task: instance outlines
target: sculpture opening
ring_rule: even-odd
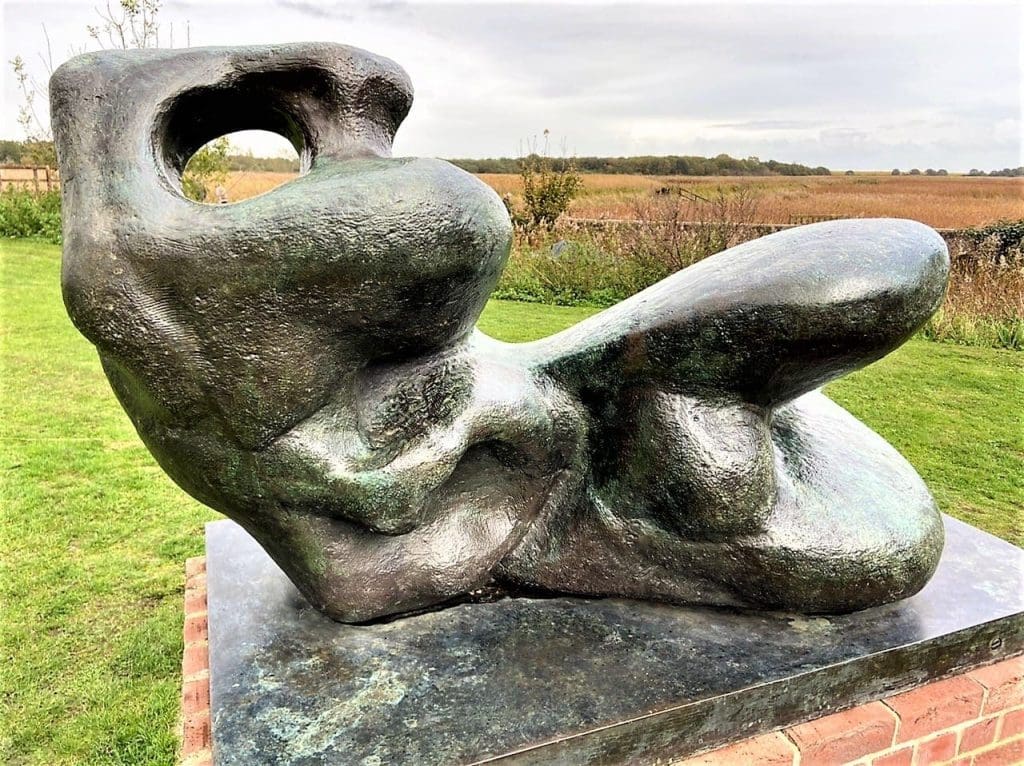
[[[291,143],[279,134],[261,130],[246,130],[223,135],[207,142],[187,160],[178,178],[184,195],[197,202],[208,204],[231,204],[263,194],[297,177],[300,169],[300,159]],[[253,146],[258,147],[259,156],[254,156]]]
[[[907,340],[942,302],[950,262],[942,238],[922,224],[900,220],[833,221],[785,231],[714,255],[560,334],[530,344],[500,344],[473,327],[508,258],[512,229],[502,200],[479,180],[442,160],[390,157],[391,139],[412,103],[411,84],[394,61],[333,43],[175,51],[109,51],[77,57],[51,79],[51,105],[64,188],[64,297],[72,321],[96,345],[114,391],[162,468],[187,492],[240,523],[265,548],[311,603],[338,621],[358,622],[436,606],[482,587],[810,612],[845,612],[904,598],[921,589],[936,567],[943,544],[942,520],[923,482],[891,446],[816,390],[825,383],[880,358]],[[307,171],[289,184],[237,205],[195,206],[177,187],[187,159],[209,139],[243,128],[270,130],[289,138]]]

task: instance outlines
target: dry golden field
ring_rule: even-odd
[[[636,218],[643,214],[658,189],[684,190],[710,199],[733,195],[743,196],[753,211],[749,222],[787,224],[811,217],[875,217],[882,216],[912,218],[939,228],[958,228],[984,225],[1002,219],[1024,219],[1024,178],[897,176],[878,174],[839,175],[815,177],[732,177],[648,176],[585,174],[583,192],[571,205],[568,215],[583,218]],[[224,185],[232,202],[262,193],[295,177],[288,173],[232,172]],[[479,176],[501,194],[518,195],[522,183],[517,175],[484,174]]]
[[[238,171],[231,171],[223,185],[230,202],[235,202],[264,193],[296,177],[297,174],[289,173]],[[214,194],[208,193],[208,199],[212,199]],[[213,192],[211,188],[208,192]]]
[[[981,225],[999,220],[1024,218],[1024,178],[1000,178],[901,176],[867,174],[808,177],[779,176],[767,177],[663,177],[584,174],[584,191],[570,206],[569,215],[586,218],[636,218],[647,206],[647,201],[660,188],[685,190],[709,199],[743,190],[753,199],[754,211],[752,223],[793,223],[804,217],[899,217],[915,219],[939,228],[956,228]],[[483,175],[483,179],[500,193],[518,194],[521,185],[519,177],[512,175]]]

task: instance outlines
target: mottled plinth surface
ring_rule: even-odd
[[[495,761],[514,763],[644,763],[679,755],[873,699],[933,679],[1024,652],[1024,551],[948,517],[946,549],[937,573],[921,593],[905,601],[844,616],[816,617],[685,608],[622,600],[518,599],[463,605],[382,624],[364,626],[336,624],[306,604],[285,575],[240,527],[226,520],[207,527],[208,600],[215,764],[461,764]]]

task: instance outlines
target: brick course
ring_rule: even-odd
[[[723,766],[739,764],[761,764],[765,766],[791,766],[798,751],[796,745],[780,731],[761,736],[747,739],[714,751],[696,756],[686,761],[687,766]]]
[[[957,734],[951,730],[936,737],[920,742],[915,749],[915,761],[919,764],[943,763],[952,760],[957,754]]]
[[[182,766],[212,766],[211,715],[210,695],[205,557],[198,557],[187,560],[185,569],[186,579],[184,599],[185,613],[182,671],[183,678],[180,733],[182,742],[179,761]]]
[[[959,752],[968,752],[980,749],[992,743],[995,738],[998,718],[990,717],[976,723],[972,723],[962,731],[959,748]]]
[[[964,675],[926,685],[886,699],[884,704],[897,714],[900,724],[897,742],[903,742],[918,739],[934,732],[944,730],[963,722],[976,720],[980,714],[986,688]]]
[[[984,705],[984,713],[994,713],[1013,708],[1024,706],[1024,658],[1018,658],[1017,662],[1004,668],[1003,664],[981,668],[971,672],[971,677],[987,689],[987,694]]]
[[[777,742],[781,735],[794,745],[790,761],[780,761],[788,766],[927,766],[938,763],[953,766],[1011,766],[1024,764],[1024,657],[1017,657],[838,713],[675,762],[674,766],[766,766],[779,764]],[[762,747],[771,750],[771,760],[737,759],[735,753],[759,754]]]
[[[870,762],[871,766],[912,766],[914,754],[914,746],[907,746],[883,755],[873,757]]]
[[[1017,736],[1024,735],[1024,706],[1005,712],[1002,718],[1002,724],[1000,736],[1003,741]]]
[[[891,709],[879,702],[873,702],[839,713],[830,715],[786,729],[786,734],[797,746],[804,761],[824,763],[828,761],[853,762],[870,754],[888,750],[894,743],[897,730],[898,719]]]

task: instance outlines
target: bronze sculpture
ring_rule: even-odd
[[[51,105],[64,188],[64,296],[71,319],[97,347],[113,389],[160,466],[191,495],[236,520],[264,547],[313,604],[336,620],[355,622],[437,606],[493,582],[508,592],[552,592],[816,612],[850,611],[906,597],[923,587],[938,563],[944,538],[937,508],[917,474],[887,443],[815,390],[822,384],[880,358],[910,337],[939,306],[947,280],[948,255],[941,237],[920,223],[892,220],[836,221],[782,232],[715,255],[556,336],[528,344],[503,344],[473,329],[508,255],[512,231],[504,206],[490,187],[444,161],[389,157],[392,137],[411,106],[411,83],[397,64],[363,51],[330,43],[85,54],[60,67],[51,80]],[[232,205],[202,206],[182,196],[179,177],[190,155],[210,139],[241,129],[267,129],[288,137],[303,159],[305,174],[268,194]]]

